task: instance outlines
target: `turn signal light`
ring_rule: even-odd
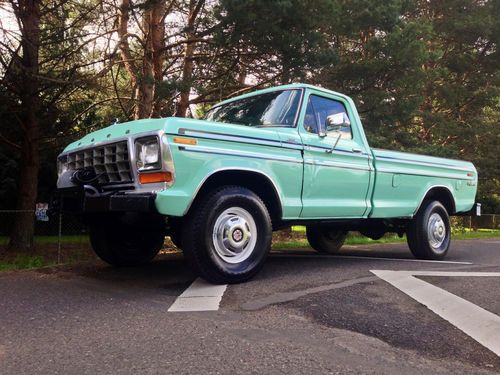
[[[152,183],[165,182],[170,182],[174,179],[171,172],[156,172],[154,173],[143,173],[139,175],[139,182],[142,184]]]
[[[180,144],[195,145],[197,144],[197,139],[183,138],[176,137],[173,139],[174,143]]]

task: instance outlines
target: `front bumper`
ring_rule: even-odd
[[[88,193],[82,188],[71,188],[69,189],[58,189],[53,195],[49,207],[49,212],[52,213],[60,212],[76,214],[116,212],[139,212],[156,213],[155,200],[157,194],[151,193],[131,193],[116,192],[108,193]]]

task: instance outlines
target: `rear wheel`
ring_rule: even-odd
[[[146,263],[152,260],[163,246],[164,238],[164,231],[160,223],[156,222],[125,222],[119,218],[113,218],[106,221],[100,221],[90,226],[90,238],[91,244],[97,256],[107,263],[114,266],[138,266]]]
[[[338,253],[343,245],[348,232],[345,231],[326,227],[316,226],[307,226],[306,229],[306,235],[309,243],[313,249],[321,253]]]
[[[451,235],[450,220],[446,209],[439,201],[426,201],[410,223],[407,230],[407,242],[412,253],[416,258],[420,259],[439,260],[444,258],[448,252],[451,239]]]
[[[270,217],[265,205],[257,195],[246,188],[235,186],[227,186],[214,191],[206,195],[198,205],[191,210],[183,228],[182,244],[185,256],[199,274],[208,281],[215,283],[237,283],[245,281],[252,277],[261,269],[270,250],[272,230]]]

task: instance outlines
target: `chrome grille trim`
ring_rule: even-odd
[[[129,150],[127,140],[114,143],[106,144],[73,152],[67,154],[67,162],[69,170],[92,169],[98,177],[98,183],[102,185],[111,184],[120,184],[133,182],[133,173],[131,167]]]

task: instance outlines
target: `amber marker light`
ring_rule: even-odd
[[[143,173],[139,174],[139,182],[142,184],[152,183],[165,182],[171,182],[173,179],[172,173],[168,172],[155,172],[153,173]]]
[[[195,145],[197,144],[197,140],[196,139],[184,138],[174,137],[173,139],[174,143],[181,144],[191,145]]]
[[[474,173],[470,172],[468,172],[467,175],[469,177],[473,177],[474,175]]]

